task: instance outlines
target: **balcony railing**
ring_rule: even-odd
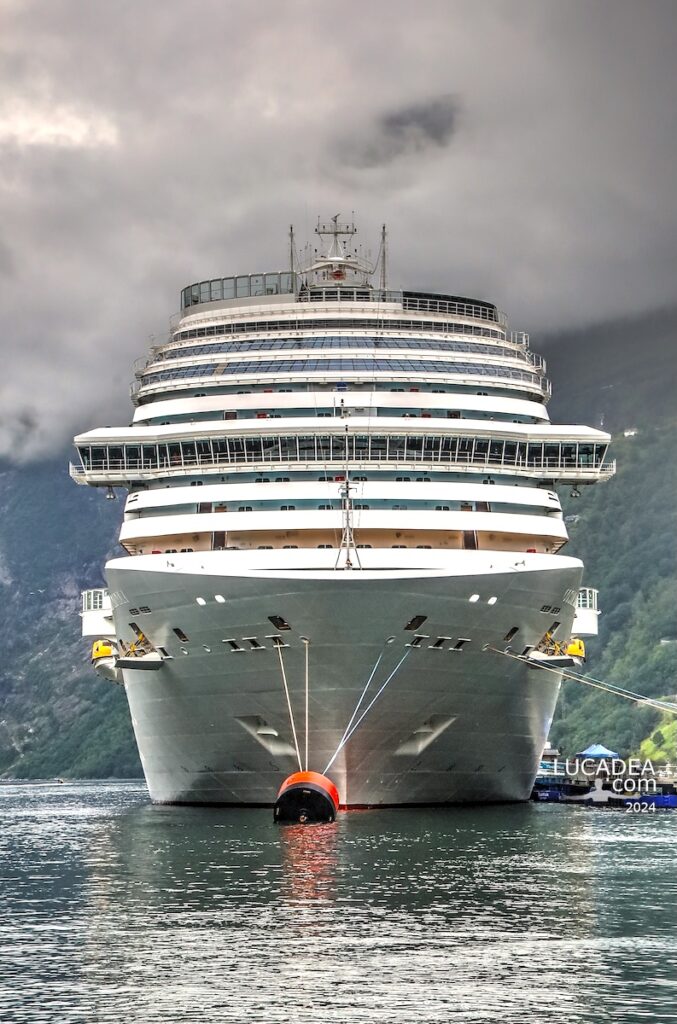
[[[294,459],[285,454],[268,453],[263,457],[257,453],[222,454],[208,458],[182,459],[162,465],[131,459],[116,465],[96,460],[86,468],[70,464],[70,475],[78,483],[100,485],[124,485],[131,482],[188,475],[191,471],[199,475],[220,472],[226,467],[239,468],[244,467],[261,468],[286,466],[299,469],[331,464],[339,468],[345,466],[345,457],[332,458],[309,450],[298,453],[298,457]],[[414,468],[428,467],[432,470],[444,467],[457,472],[484,472],[491,475],[507,475],[567,482],[587,483],[608,479],[616,473],[616,460],[596,466],[579,463],[569,459],[543,459],[538,462],[490,458],[468,459],[459,458],[458,454],[441,452],[432,458],[424,453],[405,452],[384,458],[382,453],[371,453],[364,451],[351,458],[351,467],[356,468],[368,465],[378,469],[407,466]]]

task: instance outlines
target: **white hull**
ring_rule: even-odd
[[[579,589],[582,565],[568,557],[488,552],[448,552],[443,567],[402,570],[382,568],[334,572],[331,568],[290,571],[246,567],[234,551],[114,560],[107,565],[117,636],[130,641],[130,620],[170,656],[158,672],[123,671],[137,741],[151,796],[155,802],[271,805],[285,776],[298,768],[283,687],[278,651],[270,637],[277,634],[287,646],[282,651],[302,753],[304,746],[305,637],[309,638],[310,697],[309,768],[322,771],[334,753],[370,673],[381,656],[362,708],[366,705],[406,654],[406,658],[329,771],[345,805],[402,805],[527,800],[530,794],[556,704],[560,678],[484,649],[486,644],[504,650],[508,631],[519,627],[510,645],[517,653],[538,642],[556,618],[561,624],[558,636],[569,636],[575,608],[563,596]],[[416,615],[427,616],[420,628],[406,631],[405,626]],[[268,616],[281,616],[292,628],[279,631]],[[177,626],[190,640],[182,643],[173,631]],[[138,615],[129,611],[142,606],[152,610]],[[463,650],[452,649],[464,638]]]

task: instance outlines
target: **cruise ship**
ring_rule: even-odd
[[[317,248],[298,254],[291,230],[287,270],[210,279],[185,287],[167,338],[135,366],[132,425],[97,428],[74,438],[79,460],[70,473],[77,482],[127,494],[119,540],[124,553],[105,564],[106,586],[83,594],[83,634],[95,639],[92,661],[101,674],[124,684],[150,796],[160,803],[272,805],[283,778],[298,770],[325,771],[336,784],[343,806],[424,805],[528,800],[551,722],[572,636],[596,632],[596,592],[582,588],[582,561],[563,552],[568,538],[556,487],[572,491],[612,476],[607,433],[587,427],[551,425],[546,408],[550,393],[544,362],[490,301],[388,287],[385,227],[377,259],[370,261],[356,243],[354,224],[335,217],[317,225]]]

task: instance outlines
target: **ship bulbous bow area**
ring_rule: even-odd
[[[274,821],[279,824],[310,824],[329,823],[335,820],[339,804],[339,794],[337,788],[325,775],[312,771],[300,771],[289,776],[280,787],[274,807]]]

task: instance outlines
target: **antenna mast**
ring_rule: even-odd
[[[295,253],[294,228],[293,225],[290,225],[289,232],[289,238],[290,250],[289,254],[290,264],[290,270],[293,275],[294,271]]]
[[[381,291],[385,293],[387,286],[387,236],[386,225],[382,224],[381,247],[381,278],[380,283]]]
[[[346,436],[345,480],[340,490],[342,500],[343,522],[343,528],[341,541],[335,565],[335,569],[339,568],[339,563],[342,551],[345,551],[345,561],[344,568],[348,570],[354,568],[350,552],[354,553],[355,563],[358,568],[362,568],[358,551],[355,544],[353,526],[351,491],[353,489],[349,478],[348,433],[348,426],[346,425]]]

